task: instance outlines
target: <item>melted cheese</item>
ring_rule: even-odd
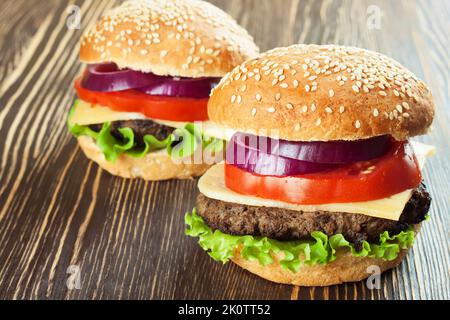
[[[219,164],[209,169],[200,180],[198,186],[201,193],[210,198],[222,201],[253,206],[275,207],[299,211],[311,212],[319,211],[342,212],[360,214],[380,218],[398,221],[401,214],[406,204],[411,197],[413,190],[408,190],[384,199],[363,202],[326,204],[316,205],[303,205],[293,204],[281,201],[266,199],[254,196],[243,195],[230,190],[225,186],[224,173],[224,164]],[[433,155],[435,151],[434,147],[415,142],[412,142],[413,147],[421,169],[423,168],[427,156]]]
[[[88,125],[99,124],[107,122],[132,120],[149,119],[140,113],[122,112],[115,111],[107,107],[96,105],[80,100],[77,105],[77,106],[73,112],[70,121],[73,123],[80,125]],[[235,130],[218,125],[210,121],[204,121],[202,122],[194,122],[201,127],[200,128],[205,135],[225,140],[230,140],[235,131]],[[181,122],[152,119],[154,121],[163,125],[175,128],[183,128],[188,122]]]

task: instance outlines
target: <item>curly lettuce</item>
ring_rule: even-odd
[[[232,258],[236,249],[241,246],[241,257],[247,260],[258,261],[261,265],[266,266],[272,263],[274,254],[283,253],[280,265],[286,269],[297,272],[303,264],[309,265],[326,264],[335,260],[337,251],[341,249],[348,250],[356,257],[368,257],[391,261],[397,258],[399,252],[412,246],[415,234],[412,227],[393,236],[386,231],[380,235],[379,242],[375,244],[364,241],[359,251],[355,248],[354,244],[346,240],[342,234],[337,234],[330,237],[322,232],[316,231],[311,233],[311,240],[291,241],[279,241],[263,237],[258,237],[249,235],[241,236],[225,234],[218,230],[213,231],[196,212],[195,208],[190,215],[188,212],[185,216],[185,222],[188,227],[185,232],[188,236],[199,238],[199,244],[214,260],[226,263]]]
[[[203,150],[207,150],[213,154],[221,151],[224,144],[222,140],[208,137],[202,133],[198,127],[191,123],[187,124],[182,128],[178,128],[164,140],[159,140],[155,137],[151,135],[143,136],[144,146],[139,147],[136,145],[135,136],[133,130],[129,128],[120,128],[119,131],[124,139],[119,140],[111,134],[111,122],[104,123],[100,132],[96,132],[86,125],[79,125],[70,121],[71,117],[78,103],[77,99],[69,113],[68,122],[69,131],[77,138],[80,136],[87,136],[93,138],[99,148],[103,153],[107,161],[115,163],[120,155],[125,154],[137,158],[141,158],[150,153],[159,150],[166,149],[169,156],[175,159],[180,159],[191,156],[201,146]]]

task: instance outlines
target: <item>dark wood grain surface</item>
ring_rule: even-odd
[[[227,11],[249,30],[262,50],[294,43],[330,43],[359,46],[380,51],[400,61],[428,83],[432,89],[438,109],[434,129],[430,135],[420,139],[438,146],[438,154],[429,163],[424,175],[433,199],[430,221],[426,223],[407,259],[397,269],[383,274],[381,290],[368,290],[363,282],[324,288],[302,288],[269,283],[231,264],[222,265],[213,261],[199,248],[194,239],[184,237],[183,214],[193,207],[197,192],[195,180],[152,183],[122,180],[111,176],[86,159],[67,130],[65,122],[67,112],[74,98],[71,82],[83,68],[77,60],[79,34],[117,1],[1,0],[0,5],[0,299],[18,298],[35,299],[222,299],[450,299],[449,217],[450,131],[450,2],[445,0],[414,1],[338,0],[216,0],[212,2]],[[80,5],[82,16],[81,30],[69,30],[66,25],[68,4]],[[80,266],[81,290],[69,290],[66,285],[69,265]],[[367,20],[378,8],[382,14],[380,29],[367,28]]]

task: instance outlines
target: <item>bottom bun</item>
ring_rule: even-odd
[[[395,260],[387,261],[381,259],[356,257],[346,250],[338,250],[336,253],[336,260],[324,265],[303,265],[297,273],[283,268],[278,261],[283,258],[282,254],[273,255],[274,262],[267,266],[263,266],[257,261],[251,261],[243,259],[240,253],[242,248],[238,248],[235,252],[234,256],[231,260],[239,266],[267,280],[277,283],[287,284],[301,286],[328,286],[340,284],[347,282],[355,282],[363,280],[374,274],[376,271],[383,272],[398,266],[408,253],[410,249],[401,250]],[[421,224],[414,224],[414,232],[416,238],[420,230]],[[379,267],[378,271],[377,269],[369,268],[373,266]]]
[[[206,164],[188,164],[175,162],[168,156],[166,152],[153,152],[141,158],[135,158],[125,155],[121,155],[114,164],[106,160],[104,155],[96,144],[94,139],[86,136],[79,136],[78,141],[81,148],[87,157],[98,164],[102,168],[113,175],[119,176],[125,178],[141,178],[145,180],[154,181],[173,179],[186,179],[202,175],[212,165]]]
[[[278,261],[280,261],[274,255],[274,262],[267,266],[263,266],[257,261],[251,261],[243,259],[240,254],[240,250],[237,250],[232,261],[241,267],[267,280],[277,283],[287,284],[301,286],[327,286],[339,284],[346,282],[356,282],[365,279],[374,274],[374,270],[369,266],[378,266],[381,273],[397,266],[407,254],[409,250],[402,250],[394,261],[385,261],[380,259],[355,257],[350,252],[337,252],[337,257],[334,261],[324,265],[312,265],[314,266],[303,265],[298,272],[295,273],[289,270],[282,268]]]

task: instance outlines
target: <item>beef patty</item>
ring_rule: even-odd
[[[164,140],[171,134],[172,134],[175,128],[170,127],[159,124],[151,120],[128,120],[126,121],[120,121],[112,122],[110,131],[115,138],[119,140],[123,140],[123,136],[119,131],[120,128],[129,128],[133,130],[135,137],[135,141],[138,146],[142,147],[144,144],[143,137],[146,135],[151,135],[155,137],[159,140]],[[90,125],[91,129],[96,132],[100,132],[103,126],[103,124]]]
[[[279,208],[257,207],[225,202],[208,198],[200,193],[197,199],[197,212],[212,229],[221,231],[227,234],[238,235],[244,235],[265,236],[269,238],[285,241],[291,240],[308,239],[312,231],[321,231],[329,236],[340,233],[348,240],[359,246],[363,240],[371,242],[377,242],[381,233],[388,231],[390,235],[394,235],[408,228],[409,225],[419,223],[424,220],[430,206],[431,199],[423,183],[413,193],[412,197],[406,205],[399,221],[395,221],[367,216],[366,215],[324,211],[310,212],[297,211]]]

